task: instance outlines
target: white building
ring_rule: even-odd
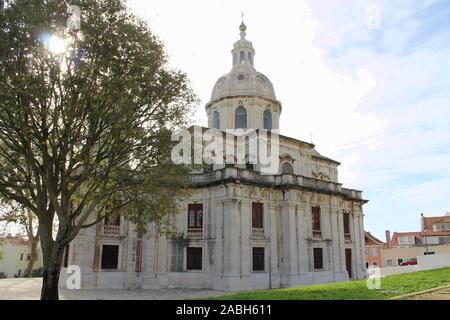
[[[31,258],[30,248],[27,240],[18,236],[8,236],[4,238],[0,238],[0,277],[12,278],[15,277],[24,277],[28,264]],[[37,250],[37,259],[34,264],[33,269],[34,270],[42,268],[42,253],[39,244]]]
[[[149,238],[138,239],[132,225],[123,219],[103,223],[81,232],[71,244],[65,260],[65,264],[81,266],[82,273],[82,287],[123,288],[148,288],[193,287],[228,291],[284,287],[365,278],[363,215],[362,207],[367,201],[363,199],[361,191],[342,188],[338,180],[338,162],[323,156],[316,151],[313,144],[280,135],[279,169],[275,175],[261,175],[257,164],[204,166],[203,170],[193,172],[187,181],[194,191],[189,200],[182,204],[182,210],[176,217],[176,224],[181,236],[170,239],[159,235],[153,225]],[[222,130],[239,128],[278,129],[282,105],[276,98],[273,86],[269,79],[254,68],[255,49],[245,37],[246,26],[241,24],[241,39],[235,43],[232,51],[233,65],[230,72],[218,80],[213,89],[211,100],[205,106],[208,117],[208,127]]]

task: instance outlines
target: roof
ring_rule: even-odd
[[[450,236],[450,230],[448,231],[434,231],[434,230],[433,226],[437,223],[441,223],[442,222],[446,223],[450,223],[450,216],[449,216],[427,217],[423,216],[422,223],[422,230],[424,235],[429,236]]]
[[[420,232],[394,232],[391,240],[389,246],[391,247],[400,245],[398,242],[398,237],[403,236],[408,236],[406,237],[413,236],[415,239],[415,245],[423,244],[422,243],[422,233]]]
[[[318,153],[316,154],[312,154],[312,157],[323,160],[327,161],[332,162],[338,165],[338,166],[342,164],[341,163],[337,161],[330,158],[324,156]]]
[[[365,239],[365,244],[366,246],[377,245],[384,245],[384,242],[383,242],[374,236],[369,232],[368,231],[364,231]]]
[[[28,245],[28,241],[25,239],[21,237],[17,236],[6,236],[8,237],[4,237],[0,238],[0,243],[3,242],[5,243],[3,244],[20,245]]]
[[[210,101],[215,101],[223,97],[246,96],[259,96],[267,98],[276,102],[277,100],[272,82],[263,74],[255,70],[252,66],[246,65],[238,65],[233,68],[231,72],[226,74],[219,78],[213,88]]]

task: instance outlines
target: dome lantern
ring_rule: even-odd
[[[274,89],[270,80],[263,74],[257,71],[254,66],[254,59],[255,51],[251,42],[246,39],[247,27],[243,21],[239,27],[240,35],[240,39],[235,42],[231,51],[232,55],[232,67],[231,71],[218,79],[213,89],[210,102],[207,103],[205,107],[208,115],[208,126],[213,126],[222,129],[233,129],[243,125],[236,119],[240,118],[236,116],[236,109],[240,106],[244,108],[247,112],[248,121],[241,121],[249,128],[279,129],[279,119],[281,112],[281,104],[276,98]],[[216,119],[213,124],[214,114]]]

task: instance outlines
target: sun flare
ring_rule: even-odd
[[[56,55],[64,53],[67,49],[67,45],[66,41],[62,38],[55,35],[51,35],[49,39],[48,38],[47,46],[49,50],[51,53]]]

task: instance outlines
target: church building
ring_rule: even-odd
[[[81,288],[138,288],[147,289],[170,288],[203,288],[230,291],[291,287],[301,285],[360,279],[366,276],[363,206],[367,201],[363,199],[361,191],[344,188],[338,180],[338,167],[340,163],[317,152],[314,144],[279,135],[279,164],[275,173],[263,174],[258,166],[251,163],[212,165],[193,170],[186,181],[192,191],[191,195],[180,204],[180,212],[173,218],[179,236],[161,235],[153,224],[150,228],[150,234],[139,238],[130,222],[119,216],[115,219],[108,219],[89,229],[81,230],[65,252],[64,267],[75,265],[81,268]],[[246,27],[243,22],[240,27],[240,39],[232,46],[232,70],[218,79],[213,89],[210,101],[205,106],[209,127],[222,132],[231,129],[278,130],[282,104],[277,100],[272,82],[255,68],[255,51],[251,42],[246,39]],[[62,269],[60,286],[65,287],[66,269]]]

